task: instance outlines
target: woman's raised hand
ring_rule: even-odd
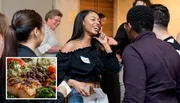
[[[96,39],[102,44],[104,44],[102,45],[108,44],[108,40],[106,34],[102,32],[101,33],[99,36],[100,37],[93,37]]]

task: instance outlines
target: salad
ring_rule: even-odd
[[[8,57],[6,61],[7,65],[7,98],[56,98],[56,65],[57,63],[56,58],[40,58],[36,57],[30,58],[24,58]]]

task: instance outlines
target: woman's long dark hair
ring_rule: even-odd
[[[37,27],[39,30],[42,29],[43,23],[42,17],[36,12],[33,10],[25,9],[23,10],[17,11],[13,16],[11,23],[11,24],[6,30],[4,34],[4,48],[2,56],[0,63],[0,80],[5,80],[5,63],[6,57],[16,57],[17,55],[17,43],[20,42],[27,42],[33,29]]]
[[[3,39],[2,43],[3,42],[4,42],[4,33],[8,26],[8,22],[7,18],[4,14],[0,13],[0,35]],[[5,83],[1,81],[5,81],[4,77],[2,76],[6,73],[3,71],[3,69],[1,65],[2,61],[1,63],[1,58],[0,59],[0,85],[1,83],[0,88],[0,95],[1,97],[0,102],[1,102],[4,95],[3,92],[4,92],[3,89],[5,89],[2,85],[6,84]],[[2,44],[4,45],[4,43]],[[0,56],[1,57],[1,54]]]
[[[93,12],[97,14],[98,14],[98,13],[92,10],[84,10],[80,12],[79,12],[76,17],[74,23],[74,25],[72,35],[69,41],[78,39],[82,39],[84,37],[84,33],[83,22],[84,18],[91,12]]]
[[[10,57],[17,56],[17,43],[20,42],[27,42],[28,38],[29,39],[31,31],[35,28],[37,27],[40,30],[42,28],[43,22],[42,18],[36,11],[27,9],[22,10],[18,11],[13,15],[13,17],[11,21],[11,25],[9,26],[5,32],[4,39],[5,37],[5,42],[4,40],[5,46],[3,54],[4,57]]]
[[[93,12],[97,14],[98,16],[98,13],[96,11],[92,10],[84,10],[80,12],[79,12],[76,17],[74,23],[74,25],[72,35],[70,39],[69,38],[68,42],[72,40],[81,39],[83,38],[85,33],[84,34],[83,22],[84,18],[91,12]],[[93,38],[91,42],[91,45],[96,48],[97,51],[100,56],[101,54],[102,49],[101,51],[101,45],[97,40]]]

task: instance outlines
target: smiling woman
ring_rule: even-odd
[[[56,9],[51,9],[53,10],[48,11],[45,17],[45,20],[46,22],[44,26],[45,30],[45,34],[42,44],[36,49],[36,53],[38,56],[51,57],[55,57],[56,53],[59,51],[60,47],[60,43],[55,34],[55,29],[60,25],[61,21],[61,19],[63,15],[60,11]]]
[[[57,55],[58,63],[58,83],[59,83],[64,79],[66,80],[68,84],[72,87],[72,91],[70,94],[68,99],[69,103],[83,103],[83,97],[81,96],[89,96],[91,95],[89,91],[87,91],[87,87],[95,88],[99,88],[100,78],[99,76],[104,69],[109,72],[116,73],[120,72],[119,71],[119,65],[117,59],[115,55],[112,51],[108,43],[107,36],[103,33],[99,34],[100,29],[101,25],[100,24],[100,20],[98,15],[95,11],[91,10],[84,10],[80,12],[79,12],[76,17],[75,19],[73,31],[72,36],[69,41],[65,44]],[[64,74],[64,76],[60,76],[60,74]]]

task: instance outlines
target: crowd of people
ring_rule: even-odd
[[[148,0],[135,0],[132,6],[129,10],[126,16],[126,21],[120,25],[114,38],[107,36],[103,31],[103,25],[105,25],[107,19],[105,15],[92,10],[83,10],[78,13],[75,18],[71,37],[62,47],[56,36],[55,29],[60,25],[63,13],[56,9],[50,10],[46,15],[44,24],[42,17],[34,10],[26,9],[17,11],[13,16],[10,24],[8,23],[7,18],[4,14],[0,13],[0,85],[0,103],[16,103],[29,103],[33,102],[48,103],[62,103],[66,102],[71,103],[83,103],[85,97],[91,97],[92,93],[87,90],[87,88],[97,88],[103,91],[103,93],[107,95],[106,101],[110,103],[180,103],[180,34],[178,35],[176,40],[168,31],[168,26],[170,19],[170,14],[168,8],[161,4],[153,4]],[[57,100],[32,101],[30,100],[6,100],[5,91],[6,86],[5,83],[6,65],[5,61],[6,57],[57,57]],[[62,81],[65,81],[71,89],[70,94],[67,94],[66,88],[60,85]],[[119,77],[123,78],[123,82],[119,82]],[[121,86],[123,83],[123,89]]]

